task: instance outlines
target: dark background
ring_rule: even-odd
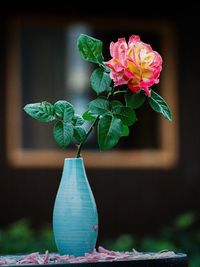
[[[22,217],[29,217],[36,228],[43,224],[51,221],[52,209],[61,174],[61,169],[48,170],[44,169],[13,169],[6,163],[5,142],[6,138],[5,127],[6,114],[5,109],[5,61],[6,43],[5,39],[7,18],[17,15],[53,15],[91,17],[103,16],[107,17],[120,16],[146,18],[164,18],[173,24],[176,30],[178,70],[179,122],[179,138],[180,144],[178,165],[170,170],[143,170],[139,169],[127,170],[112,169],[108,170],[87,169],[88,177],[95,196],[99,212],[100,229],[99,242],[106,237],[116,237],[122,233],[130,233],[136,235],[143,235],[156,232],[160,228],[167,225],[178,214],[192,210],[200,214],[200,169],[199,165],[200,131],[199,121],[200,71],[199,65],[200,59],[199,15],[197,6],[191,2],[187,5],[180,5],[176,8],[167,1],[157,4],[153,2],[144,3],[123,3],[123,6],[116,7],[117,3],[95,3],[96,8],[87,7],[86,3],[69,8],[67,4],[50,4],[43,6],[36,4],[0,4],[0,11],[0,227],[4,227]]]

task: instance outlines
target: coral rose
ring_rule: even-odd
[[[143,89],[149,97],[151,95],[150,86],[159,82],[159,76],[162,69],[162,59],[158,52],[152,50],[150,45],[142,42],[139,36],[133,34],[129,39],[128,45],[125,38],[119,38],[117,42],[111,42],[110,47],[110,52],[112,59],[104,63],[106,66],[111,69],[110,76],[114,82],[114,86],[117,86],[126,84],[133,93],[137,92]]]

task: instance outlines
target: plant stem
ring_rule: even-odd
[[[114,92],[114,88],[112,88],[111,92],[108,93],[107,98],[108,99],[112,96]]]
[[[120,93],[126,93],[127,91],[128,90],[114,91],[114,87],[113,89],[109,94],[108,92],[107,99],[108,99],[112,96],[113,96]]]
[[[120,91],[116,91],[112,94],[115,95],[121,93],[126,93],[128,91],[126,90],[122,90]]]
[[[98,116],[93,123],[89,129],[84,140],[82,141],[78,147],[78,148],[77,152],[76,157],[79,158],[81,157],[81,151],[82,147],[85,143],[88,137],[96,125],[99,119],[99,116]]]

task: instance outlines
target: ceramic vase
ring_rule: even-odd
[[[85,170],[84,162],[82,158],[65,158],[62,175],[55,201],[53,212],[53,231],[56,244],[60,255],[68,254],[66,255],[82,256],[86,253],[91,253],[94,249],[96,244],[98,233],[98,214],[95,201]]]

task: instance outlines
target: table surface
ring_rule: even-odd
[[[160,258],[144,259],[126,260],[108,261],[96,262],[72,263],[62,262],[64,263],[58,262],[53,262],[44,264],[40,264],[41,267],[47,266],[56,267],[62,267],[66,266],[67,267],[71,266],[76,267],[112,267],[110,266],[117,267],[188,267],[188,259],[187,255],[182,253],[179,253],[172,257]],[[21,267],[19,266],[26,267],[30,267],[30,264],[5,264],[3,263],[3,259],[7,257],[7,258],[14,259],[19,259],[23,257],[23,255],[11,255],[3,256],[4,255],[0,256],[0,267],[9,266],[9,267],[16,266]],[[32,267],[35,264],[31,264]]]

